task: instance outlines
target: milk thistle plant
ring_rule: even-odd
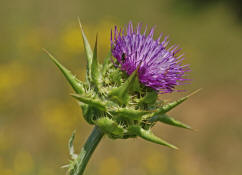
[[[177,150],[177,147],[156,136],[152,133],[151,128],[158,122],[162,122],[173,126],[190,129],[191,127],[165,114],[186,100],[190,95],[177,100],[170,103],[166,103],[158,98],[159,94],[169,93],[179,91],[175,88],[188,80],[184,77],[186,72],[190,71],[189,65],[182,65],[183,55],[179,53],[180,49],[174,45],[169,47],[168,37],[164,37],[161,42],[162,35],[156,40],[153,39],[154,27],[147,33],[146,29],[141,33],[141,26],[139,23],[135,29],[131,22],[123,29],[115,27],[111,32],[111,43],[110,41],[111,50],[103,64],[98,63],[97,46],[97,36],[93,51],[81,26],[81,30],[86,54],[87,62],[86,83],[79,80],[47,51],[50,57],[64,75],[75,92],[70,95],[77,100],[82,110],[84,119],[90,124],[95,126],[93,130],[83,147],[79,155],[74,153],[73,142],[75,136],[74,132],[69,141],[69,149],[72,159],[68,165],[69,175],[82,175],[91,156],[96,147],[104,135],[112,139],[124,139],[140,137],[145,140],[172,148]]]

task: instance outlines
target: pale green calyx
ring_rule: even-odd
[[[53,57],[50,53],[46,51],[52,60],[62,72],[76,93],[71,94],[79,103],[83,111],[83,115],[86,121],[90,124],[98,126],[106,135],[113,139],[123,139],[139,137],[151,142],[177,149],[176,147],[161,139],[152,133],[151,129],[157,122],[161,122],[167,124],[187,129],[191,129],[191,127],[168,116],[166,113],[187,99],[189,96],[184,97],[179,100],[166,104],[161,104],[158,98],[158,93],[154,90],[140,83],[137,75],[138,69],[129,76],[117,66],[115,59],[112,60],[111,51],[108,55],[103,64],[99,64],[97,60],[98,57],[97,52],[97,36],[96,39],[94,50],[92,51],[89,43],[81,26],[81,31],[87,59],[87,65],[86,82],[81,82],[67,69]],[[74,134],[70,142],[70,153],[74,159],[76,157],[72,145]]]

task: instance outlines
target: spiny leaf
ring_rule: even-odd
[[[93,56],[93,53],[87,38],[82,27],[79,17],[78,19],[82,35],[84,46],[87,58],[87,80],[90,81],[91,79],[91,68]]]
[[[158,95],[156,91],[150,91],[152,92],[147,92],[145,96],[144,97],[140,99],[139,104],[145,104],[143,103],[148,104],[154,104],[156,102],[157,98]]]
[[[97,41],[98,35],[96,35],[96,40],[95,44],[93,57],[92,61],[91,70],[91,76],[92,82],[97,89],[99,89],[99,77],[100,75],[98,67],[97,54]]]
[[[128,102],[129,96],[128,97],[128,92],[132,86],[136,75],[137,73],[138,67],[129,77],[120,87],[112,89],[109,95],[111,98],[112,99],[122,105],[125,104],[125,106]]]
[[[104,77],[107,71],[108,67],[111,62],[111,49],[108,53],[107,57],[104,59],[104,61],[102,69],[102,73],[103,77]]]
[[[135,76],[134,82],[133,85],[133,90],[134,92],[138,92],[141,91],[141,88],[138,76]]]
[[[95,115],[95,110],[93,106],[90,106],[81,102],[78,101],[78,103],[82,109],[84,119],[90,124],[94,124],[94,121],[93,120],[96,114]]]
[[[166,113],[180,104],[186,100],[191,96],[195,94],[201,90],[202,89],[199,89],[195,91],[188,95],[184,97],[182,97],[182,98],[170,103],[163,106],[157,111],[152,115],[155,115],[162,114]]]
[[[58,61],[57,60],[54,56],[50,54],[47,50],[43,49],[49,56],[51,59],[56,65],[59,69],[64,75],[65,77],[68,81],[76,93],[80,94],[84,93],[83,83],[82,85],[81,82],[82,81],[77,80],[75,76],[67,69]]]
[[[70,137],[68,145],[69,151],[70,156],[71,154],[72,159],[76,159],[77,158],[77,154],[74,153],[74,149],[73,142],[75,137],[76,131],[74,130],[71,137]]]
[[[95,124],[99,127],[112,138],[122,138],[125,131],[125,129],[124,129],[114,121],[106,117],[104,117],[97,119],[95,122]]]
[[[183,128],[192,130],[192,128],[190,126],[183,123],[173,118],[168,116],[169,115],[163,114],[162,115],[158,115],[153,117],[148,121],[152,122],[159,121],[164,123],[167,124],[174,126]]]
[[[130,133],[135,134],[144,139],[151,142],[162,145],[175,149],[179,149],[177,147],[163,140],[156,136],[149,130],[145,130],[143,129],[139,126],[131,126],[128,130]]]
[[[91,97],[86,97],[82,95],[74,94],[70,94],[71,96],[84,103],[94,107],[102,111],[106,111],[106,105],[101,101],[97,99],[89,98]]]
[[[146,111],[143,111],[131,109],[123,108],[119,108],[121,109],[116,109],[112,111],[111,109],[110,113],[112,114],[119,115],[117,116],[133,120],[139,120],[143,117],[142,116],[150,112]]]

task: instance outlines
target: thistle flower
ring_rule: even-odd
[[[70,154],[73,160],[68,166],[71,175],[82,175],[88,161],[92,153],[104,135],[112,139],[125,139],[139,137],[145,140],[172,148],[177,149],[175,146],[154,135],[150,129],[158,122],[160,122],[182,128],[191,129],[191,127],[167,115],[169,111],[186,100],[189,96],[184,97],[175,101],[169,103],[165,103],[157,98],[160,91],[164,93],[174,91],[175,86],[186,80],[183,77],[185,72],[189,70],[187,65],[183,66],[181,64],[182,56],[175,56],[178,52],[177,47],[167,49],[168,42],[166,37],[160,44],[159,39],[155,41],[152,39],[154,30],[153,28],[147,37],[145,34],[140,34],[140,25],[138,25],[136,33],[133,29],[131,22],[126,30],[126,36],[122,30],[118,33],[115,27],[114,36],[111,40],[111,51],[102,65],[97,62],[97,37],[94,50],[92,50],[81,26],[81,30],[87,58],[87,64],[86,83],[79,80],[47,51],[50,57],[64,75],[76,93],[70,95],[75,98],[82,109],[84,119],[90,124],[95,126],[93,131],[86,142],[78,156],[74,152],[73,143],[74,133],[69,142],[69,148]],[[112,60],[113,56],[117,60]]]
[[[126,31],[123,29],[118,30],[116,25],[114,31],[114,37],[111,31],[111,42],[112,54],[117,60],[120,65],[120,68],[130,75],[134,71],[139,67],[138,72],[139,81],[145,85],[154,89],[162,93],[168,93],[174,91],[176,85],[180,85],[183,81],[188,80],[184,78],[185,72],[189,71],[188,65],[181,65],[181,61],[183,60],[183,55],[177,55],[180,50],[175,44],[168,49],[168,37],[164,37],[164,41],[160,42],[162,35],[156,40],[153,40],[154,28],[152,28],[146,37],[146,30],[141,34],[141,27],[140,23],[134,30],[131,21],[126,28]]]

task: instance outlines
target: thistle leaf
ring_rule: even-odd
[[[71,137],[70,138],[68,143],[69,153],[71,155],[72,159],[76,159],[78,157],[77,154],[74,153],[74,148],[73,144],[76,132],[75,130],[74,130]]]
[[[108,133],[111,138],[122,138],[124,133],[125,133],[125,129],[123,128],[114,121],[106,117],[104,117],[97,119],[95,122],[95,124],[99,127],[106,133]]]
[[[141,91],[141,87],[138,76],[136,76],[134,80],[133,86],[133,90],[134,92],[138,92]]]
[[[162,145],[175,149],[179,149],[177,147],[167,142],[156,136],[149,130],[145,130],[139,126],[131,126],[128,130],[130,133],[135,134],[144,139],[151,142]]]
[[[95,115],[95,110],[93,106],[90,106],[86,104],[84,104],[80,102],[78,102],[78,103],[82,109],[84,119],[90,124],[94,124],[94,120],[93,120],[96,114]]]
[[[202,89],[199,89],[195,91],[190,94],[175,101],[170,103],[163,106],[157,111],[153,114],[153,116],[155,115],[162,114],[166,113],[174,108],[185,101],[186,100],[191,96],[195,94],[201,90]]]
[[[158,115],[153,117],[148,121],[152,122],[159,121],[164,123],[167,124],[174,126],[183,128],[192,130],[192,128],[190,126],[183,123],[165,114],[161,114],[163,115]]]
[[[143,117],[142,116],[149,113],[148,111],[143,111],[131,109],[123,108],[119,108],[121,109],[116,109],[112,111],[110,111],[111,114],[118,115],[118,116],[126,119],[135,120],[139,120]]]
[[[85,93],[84,92],[84,90],[82,82],[76,79],[76,77],[67,69],[52,55],[47,51],[48,50],[43,49],[49,56],[51,59],[56,65],[63,74],[70,84],[75,92],[79,94]]]
[[[106,111],[106,105],[101,101],[97,99],[89,98],[91,97],[86,97],[82,95],[74,94],[70,94],[71,96],[83,103],[87,104],[96,108],[102,111]]]
[[[125,104],[125,106],[128,102],[129,97],[128,92],[132,86],[134,82],[134,80],[136,76],[138,68],[129,76],[129,77],[120,87],[112,89],[109,95],[111,98],[112,99],[122,105]]]
[[[150,91],[152,92],[147,92],[147,93],[141,100],[140,98],[139,104],[154,104],[156,102],[157,98],[158,95],[156,91]]]
[[[107,71],[108,67],[111,62],[111,50],[109,51],[107,56],[104,60],[102,71],[102,76],[104,77]]]
[[[87,60],[87,80],[90,81],[91,79],[91,68],[93,56],[93,53],[87,38],[85,34],[79,18],[78,19],[82,35],[84,47],[85,49]]]
[[[91,78],[92,82],[97,89],[99,89],[99,78],[100,74],[98,68],[97,53],[97,41],[98,35],[96,35],[96,40],[94,50],[92,62],[91,67]]]

